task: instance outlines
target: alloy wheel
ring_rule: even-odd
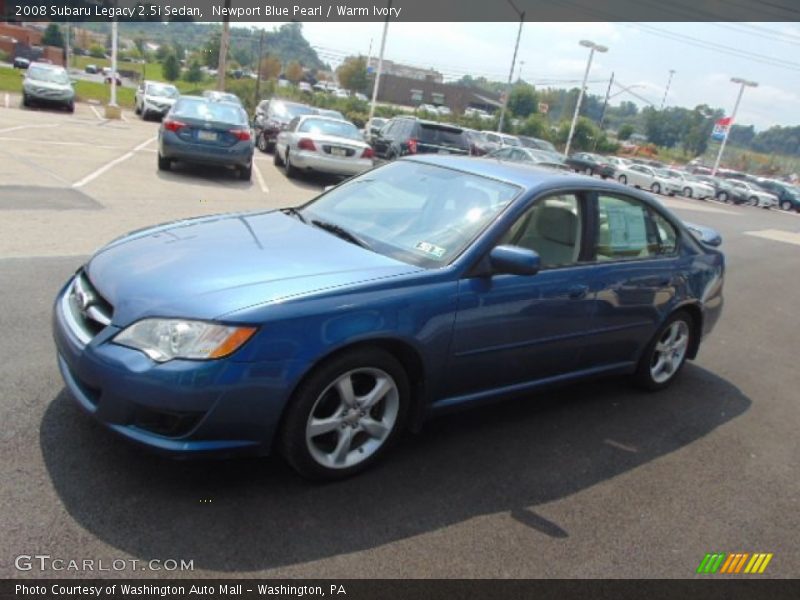
[[[396,425],[400,407],[400,394],[397,382],[386,372],[378,368],[367,367],[350,370],[337,377],[318,397],[309,415],[306,425],[306,445],[310,454],[317,463],[326,468],[341,469],[355,466],[366,460],[381,448],[389,437]]]
[[[655,382],[660,384],[666,382],[678,371],[686,356],[690,335],[688,323],[681,319],[677,319],[669,326],[656,344],[650,364],[650,375]]]

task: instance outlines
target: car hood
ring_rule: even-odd
[[[151,95],[147,94],[149,95],[145,95],[145,101],[157,104],[167,105],[171,106],[174,105],[178,98],[172,98],[164,96]]]
[[[273,212],[229,214],[182,221],[138,231],[116,240],[98,251],[86,266],[89,279],[103,297],[114,307],[113,324],[124,327],[136,320],[150,316],[214,319],[245,308],[268,303],[276,303],[421,271],[420,267],[412,266],[360,247],[278,211]]]

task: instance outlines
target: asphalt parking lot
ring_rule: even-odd
[[[0,576],[87,576],[79,572],[19,572],[13,562],[19,554],[44,554],[69,560],[193,560],[194,572],[169,572],[169,576],[354,577],[691,577],[706,552],[767,552],[775,554],[764,577],[800,577],[800,484],[796,469],[800,453],[797,351],[798,334],[800,221],[795,214],[681,199],[662,199],[684,219],[720,230],[728,260],[725,310],[718,327],[672,389],[648,396],[615,379],[572,386],[429,422],[420,434],[407,436],[381,466],[349,481],[320,485],[303,482],[278,459],[177,462],[149,455],[118,440],[82,414],[67,396],[57,370],[50,332],[50,304],[59,287],[96,247],[127,231],[159,222],[212,213],[294,205],[312,197],[329,182],[320,179],[291,181],[273,166],[271,156],[258,154],[252,182],[243,182],[227,171],[182,167],[166,175],[156,171],[155,138],[158,125],[125,112],[123,121],[105,121],[97,108],[79,104],[74,115],[46,110],[21,110],[13,97],[6,108],[0,97],[0,475]],[[102,576],[162,576],[166,573],[126,569]]]

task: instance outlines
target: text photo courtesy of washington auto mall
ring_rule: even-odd
[[[795,598],[800,596],[800,377],[797,364],[800,335],[800,6],[792,0],[296,0],[267,3],[254,0],[0,0],[0,598],[510,598]]]

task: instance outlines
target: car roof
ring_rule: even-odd
[[[47,69],[52,70],[66,70],[62,66],[49,63],[39,62],[34,61],[30,63],[29,67],[38,67]]]
[[[299,120],[300,122],[311,119],[329,121],[333,122],[342,123],[352,124],[351,122],[346,120],[335,117],[318,114],[308,114],[299,116]]]

